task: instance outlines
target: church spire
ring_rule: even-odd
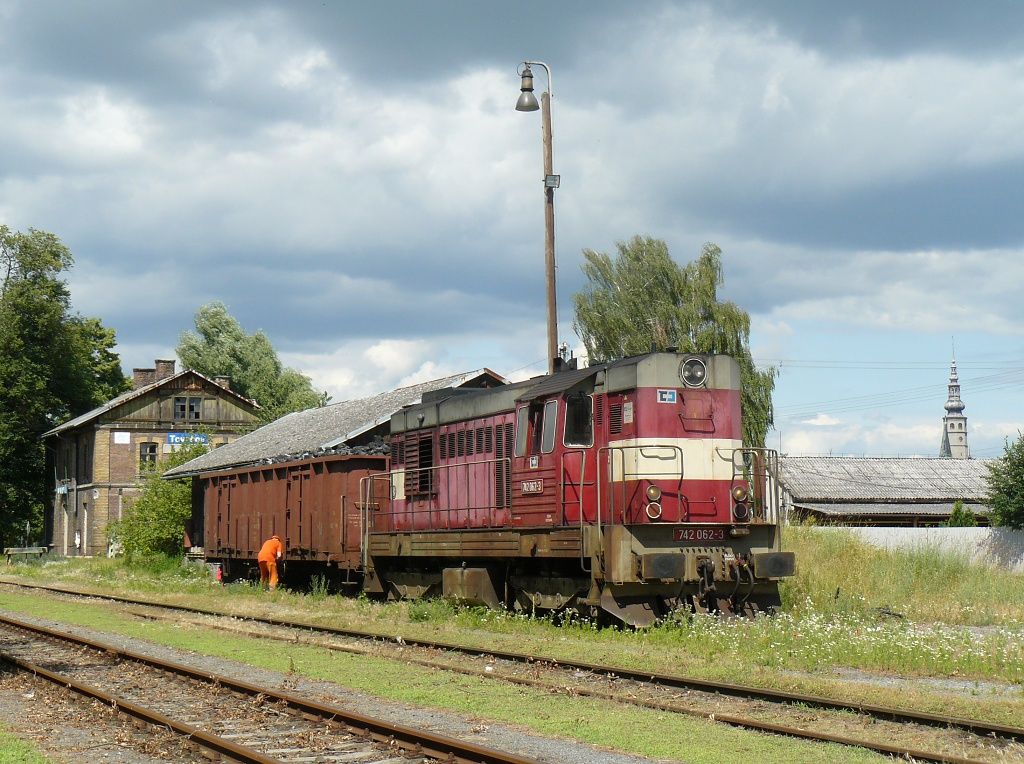
[[[960,392],[960,387],[954,350],[951,366],[948,388],[948,397],[944,407],[947,413],[943,418],[943,433],[939,456],[943,457],[960,458],[970,458],[969,449],[967,441],[967,422],[964,413],[965,405],[961,399]]]

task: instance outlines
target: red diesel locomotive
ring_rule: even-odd
[[[733,358],[721,355],[652,353],[486,390],[444,390],[392,415],[390,471],[362,478],[360,570],[365,591],[397,597],[443,596],[528,611],[572,608],[610,616],[640,627],[682,605],[704,611],[754,612],[779,605],[778,580],[795,572],[794,554],[781,551],[776,452],[742,444],[739,367]]]

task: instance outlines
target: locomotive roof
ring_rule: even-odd
[[[391,432],[396,433],[484,417],[512,410],[518,402],[525,402],[562,394],[577,386],[608,392],[631,389],[637,385],[640,365],[645,365],[652,369],[667,364],[674,369],[680,357],[700,357],[710,365],[721,363],[721,374],[738,377],[738,368],[732,358],[703,354],[649,353],[592,365],[583,369],[562,371],[493,389],[464,392],[441,391],[431,396],[424,396],[422,402],[399,410],[391,417]]]
[[[504,378],[488,369],[479,369],[392,390],[367,398],[342,402],[292,413],[259,428],[226,445],[208,452],[165,473],[166,478],[178,478],[256,464],[289,461],[330,453],[350,453],[350,441],[362,442],[378,427],[387,423],[395,410],[421,399],[424,394],[438,389],[477,384],[503,384]]]

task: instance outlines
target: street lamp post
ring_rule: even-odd
[[[553,175],[551,112],[552,79],[549,67],[544,62],[524,61],[519,72],[521,77],[521,94],[516,104],[516,111],[535,111],[539,108],[542,114],[543,159],[545,206],[545,259],[547,306],[547,340],[548,374],[554,373],[558,356],[556,284],[554,238],[554,191],[559,185],[561,176]],[[539,103],[534,95],[532,66],[541,66],[547,75],[547,87]]]

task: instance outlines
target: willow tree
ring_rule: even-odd
[[[764,445],[768,428],[773,424],[772,398],[776,368],[757,369],[749,349],[750,315],[733,302],[719,301],[718,290],[723,284],[721,249],[715,244],[705,243],[698,258],[682,267],[672,258],[664,241],[637,235],[627,242],[617,242],[617,256],[585,249],[582,268],[588,280],[584,290],[574,296],[576,333],[580,336],[592,361],[605,361],[672,347],[684,352],[728,354],[737,360],[741,370],[743,429],[744,443]]]
[[[260,405],[259,416],[263,422],[273,421],[286,414],[326,403],[327,396],[313,389],[310,378],[297,370],[284,366],[266,334],[260,330],[250,335],[229,312],[223,303],[214,301],[200,307],[194,316],[195,332],[186,331],[181,335],[177,353],[184,366],[209,376],[225,375],[231,378],[232,388],[240,394],[256,400]]]

